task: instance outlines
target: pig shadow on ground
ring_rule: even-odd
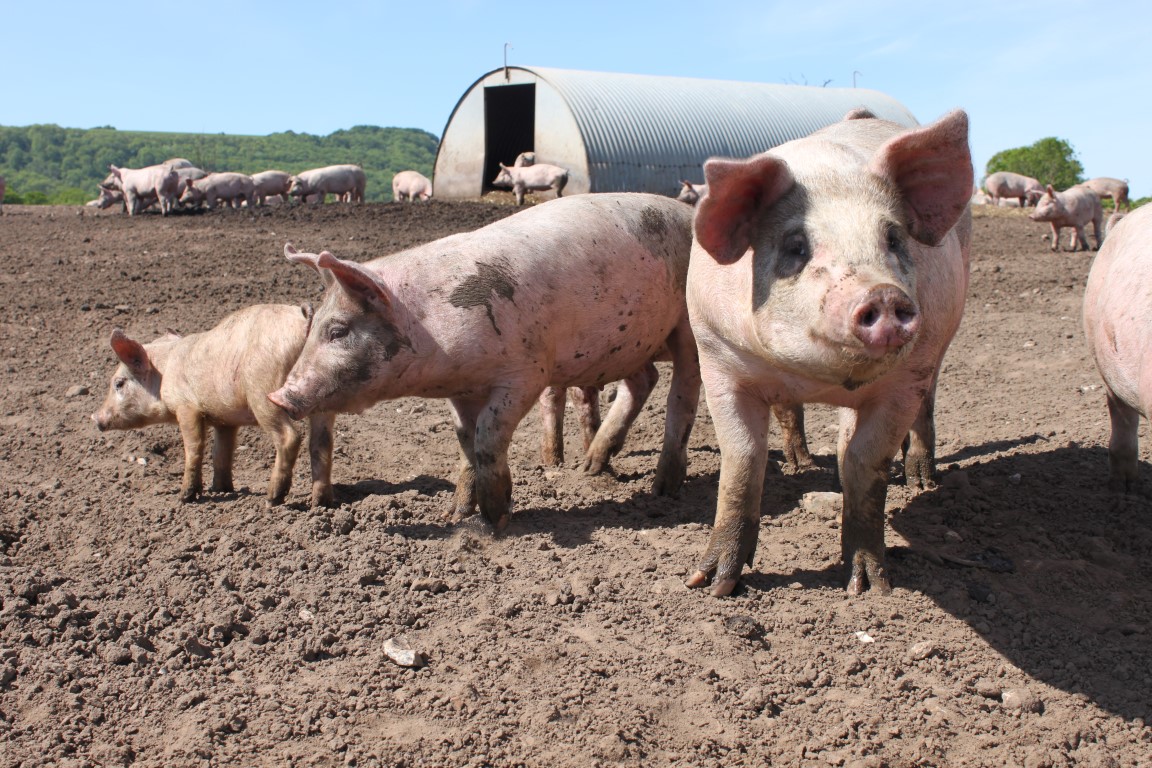
[[[908,545],[891,546],[895,537],[889,532],[889,566],[895,586],[921,592],[974,629],[996,651],[1031,678],[1074,694],[1081,694],[1126,719],[1152,717],[1152,647],[1147,638],[1152,629],[1152,502],[1147,495],[1118,500],[1107,491],[1108,459],[1106,448],[1066,446],[1042,450],[1006,455],[943,472],[939,488],[918,495],[891,516],[890,526]],[[1140,475],[1145,492],[1152,488],[1152,467],[1141,462]],[[810,574],[808,579],[823,584],[824,573]],[[1034,445],[1046,439],[1023,441]]]
[[[404,482],[394,483],[379,479],[362,480],[352,484],[334,484],[337,503],[353,503],[362,501],[371,496],[389,497],[409,491],[414,491],[427,496],[433,496],[441,492],[451,493],[456,486],[445,478],[422,474]]]

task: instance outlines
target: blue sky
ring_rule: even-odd
[[[994,153],[1053,135],[1071,142],[1088,176],[1129,178],[1133,197],[1152,196],[1152,3],[1134,0],[1108,3],[1056,0],[1042,3],[808,0],[800,2],[584,2],[512,4],[489,0],[441,0],[437,2],[364,2],[190,3],[123,4],[38,1],[5,4],[0,31],[5,63],[0,90],[0,125],[52,124],[83,128],[108,125],[124,130],[259,134],[290,130],[321,135],[360,124],[419,128],[440,135],[457,101],[479,76],[502,65],[507,42],[508,64],[775,83],[868,87],[898,98],[923,123],[959,106],[969,111],[976,176]]]

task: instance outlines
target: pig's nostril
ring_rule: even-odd
[[[873,326],[878,320],[880,316],[880,312],[873,306],[864,307],[858,317],[858,324],[865,326]]]

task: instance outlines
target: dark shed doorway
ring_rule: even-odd
[[[499,163],[511,165],[519,153],[534,150],[535,103],[535,84],[489,86],[484,90],[485,108],[485,160],[482,192],[493,190],[491,183],[499,171]]]

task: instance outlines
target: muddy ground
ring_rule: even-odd
[[[282,259],[283,243],[360,260],[490,222],[513,209],[490,204],[433,202],[133,217],[72,207],[5,207],[0,222],[0,764],[4,766],[672,766],[1146,766],[1152,764],[1152,504],[1144,499],[1113,507],[1106,492],[1108,422],[1103,392],[1082,340],[1079,306],[1093,253],[1050,253],[1043,226],[1012,210],[977,209],[971,286],[964,324],[946,360],[937,406],[939,488],[912,497],[894,472],[887,537],[894,593],[850,598],[842,591],[838,516],[817,493],[831,490],[836,414],[811,407],[807,432],[819,466],[801,473],[773,472],[767,479],[758,559],[733,599],[716,599],[682,585],[706,542],[714,508],[720,454],[704,403],[690,445],[689,481],[677,500],[651,497],[668,370],[609,476],[589,478],[578,472],[579,434],[570,411],[566,468],[540,467],[536,412],[523,423],[512,451],[516,511],[507,535],[495,540],[475,518],[453,527],[442,519],[453,493],[456,443],[445,402],[392,401],[337,421],[337,510],[308,510],[307,461],[299,462],[289,504],[265,508],[272,444],[256,429],[242,429],[234,493],[178,503],[183,449],[175,426],[99,434],[89,417],[104,396],[114,362],[107,338],[114,326],[140,337],[207,329],[226,313],[252,303],[317,301],[321,286],[313,274]],[[398,637],[427,657],[420,669],[400,667],[384,651]]]

